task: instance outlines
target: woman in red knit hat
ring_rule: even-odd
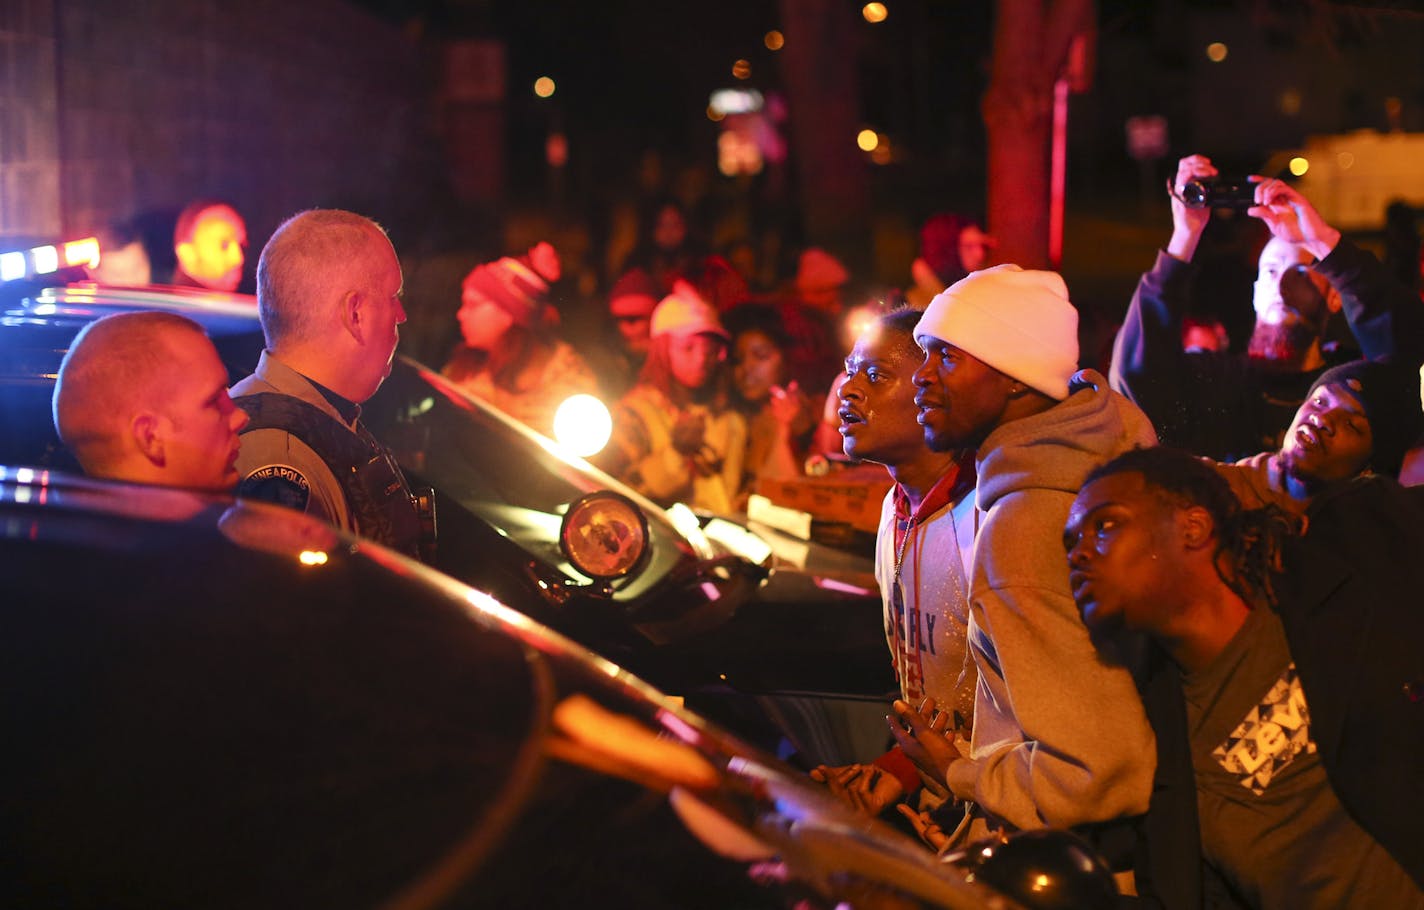
[[[521,258],[506,257],[475,267],[464,280],[461,306],[457,314],[463,338],[441,372],[464,390],[492,404],[541,433],[552,436],[553,416],[560,402],[577,393],[598,394],[597,379],[579,355],[553,333],[558,321],[556,309],[548,302],[549,286],[560,277],[560,262],[552,245],[542,241]]]

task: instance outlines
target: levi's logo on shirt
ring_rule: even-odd
[[[1309,710],[1296,667],[1292,661],[1258,704],[1211,754],[1221,767],[1257,796],[1261,796],[1274,779],[1301,753],[1312,755],[1316,753],[1316,745],[1309,737]]]

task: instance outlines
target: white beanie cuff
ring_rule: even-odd
[[[1024,270],[1015,265],[1003,265],[970,274],[935,297],[915,328],[915,336],[929,335],[955,346],[993,368],[1059,401],[1068,397],[1069,381],[1078,368],[1078,313],[1069,300],[1066,285],[1056,272]]]

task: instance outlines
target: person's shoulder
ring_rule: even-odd
[[[232,398],[236,398],[255,394],[279,392],[281,391],[267,379],[257,374],[253,373],[235,383],[229,391]]]
[[[459,383],[482,371],[485,365],[486,357],[483,352],[471,348],[462,343],[458,343],[454,348],[441,369],[441,375],[454,382]]]
[[[317,452],[292,433],[280,428],[265,428],[242,433],[237,467],[239,476],[237,495],[320,515],[333,523],[339,523],[339,502],[344,502],[344,495],[334,473]]]
[[[303,484],[312,476],[334,476],[326,463],[315,450],[298,436],[286,429],[278,427],[266,427],[245,432],[240,437],[240,445],[237,463],[239,474],[245,478],[270,468],[288,469],[301,475]]]
[[[990,585],[996,588],[1025,585],[1067,590],[1066,554],[1062,547],[1063,531],[1074,496],[1064,491],[1045,488],[1025,488],[1008,493],[998,499],[981,524],[975,539],[975,558]]]
[[[1056,539],[1061,536],[1063,521],[1077,493],[1055,488],[1029,485],[1007,493],[996,501],[985,520],[985,527],[1003,528],[1009,533],[1020,527],[1056,526]]]
[[[1307,535],[1345,526],[1366,523],[1378,527],[1392,527],[1405,531],[1417,539],[1424,538],[1424,487],[1406,487],[1389,477],[1374,474],[1361,476],[1318,495],[1312,501],[1307,511]]]
[[[588,386],[591,392],[596,386],[596,377],[587,360],[582,354],[566,341],[556,340],[555,345],[542,371],[546,382],[553,383],[574,384]]]

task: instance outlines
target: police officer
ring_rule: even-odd
[[[233,386],[234,401],[252,417],[241,438],[239,496],[274,502],[315,515],[333,524],[412,555],[419,555],[423,527],[415,499],[393,457],[360,423],[361,404],[371,397],[388,375],[405,314],[401,300],[403,275],[394,250],[381,227],[365,217],[339,210],[308,210],[282,223],[262,250],[257,269],[258,307],[267,346],[254,373]]]

